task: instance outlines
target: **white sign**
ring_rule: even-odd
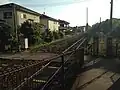
[[[25,38],[25,49],[28,49],[28,38]]]

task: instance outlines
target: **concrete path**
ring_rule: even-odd
[[[100,58],[96,60],[94,65],[93,61],[91,64],[91,62],[87,65],[85,66],[89,66],[84,72],[78,75],[77,76],[77,77],[75,81],[71,90],[106,90],[116,82],[120,77],[120,71],[119,67],[120,65],[117,63],[116,59],[108,59]]]

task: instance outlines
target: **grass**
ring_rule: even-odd
[[[56,40],[49,43],[43,43],[36,45],[34,45],[34,46],[30,48],[30,52],[44,51],[56,53],[60,53],[61,52],[71,45],[72,45],[72,43],[76,42],[80,37],[80,35],[71,35],[73,36],[65,37],[61,39]]]

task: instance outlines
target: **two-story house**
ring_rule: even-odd
[[[39,19],[40,15],[40,14],[34,11],[21,6],[13,3],[8,3],[10,4],[5,4],[0,6],[0,18],[1,20],[5,20],[12,28],[12,29],[15,33],[16,37],[17,35],[17,29],[19,25],[20,25],[27,20],[31,20],[35,22],[40,22],[40,17]]]
[[[66,30],[70,27],[69,26],[70,23],[66,21],[58,19],[60,20],[58,20],[59,24],[59,30],[62,31]]]
[[[45,26],[45,29],[47,29],[51,31],[58,31],[59,29],[59,24],[57,19],[53,18],[43,14],[41,14],[40,17],[40,23]]]

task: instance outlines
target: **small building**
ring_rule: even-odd
[[[58,20],[59,24],[59,30],[62,31],[66,30],[70,27],[69,26],[70,23],[66,21],[58,19],[60,20]]]
[[[46,29],[47,29],[51,31],[58,31],[59,29],[59,24],[57,19],[50,17],[44,14],[41,14],[40,17],[40,23],[46,27],[44,27],[46,31]]]
[[[27,20],[31,20],[35,22],[39,22],[38,23],[40,22],[40,17],[39,19],[40,14],[34,11],[19,5],[12,3],[8,3],[10,4],[5,4],[0,6],[0,19],[5,20],[10,26],[11,24],[12,31],[13,29],[16,34],[17,37],[17,30],[18,26],[19,26],[24,22]]]

